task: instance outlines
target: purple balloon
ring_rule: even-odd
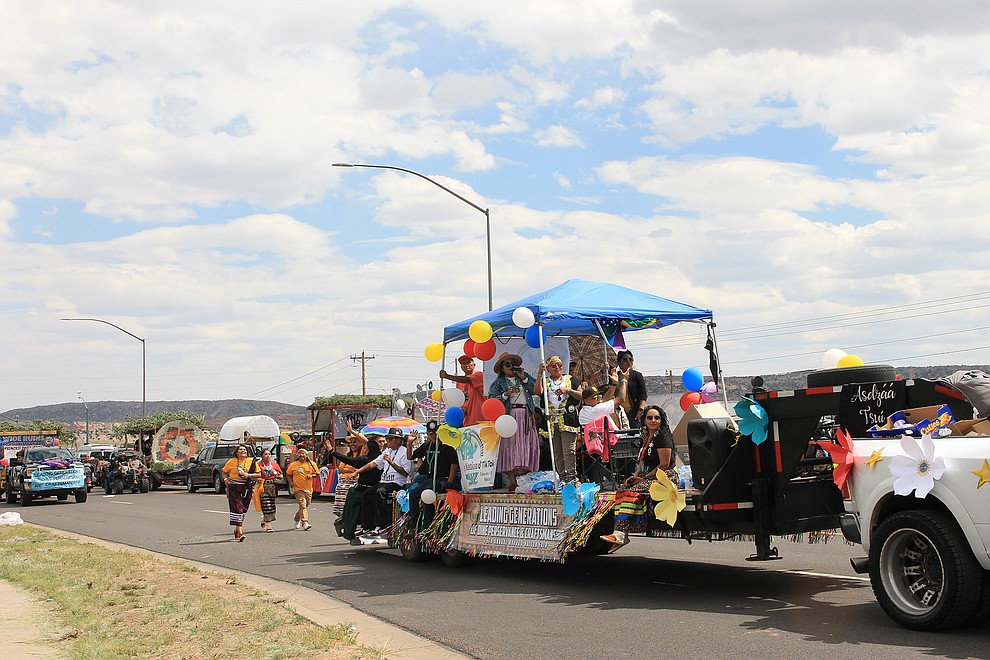
[[[713,381],[709,381],[702,386],[700,391],[704,394],[711,396],[717,392],[717,384]]]

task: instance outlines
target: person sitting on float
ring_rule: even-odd
[[[642,446],[638,459],[635,473],[625,480],[626,487],[645,482],[652,482],[659,470],[666,471],[674,467],[674,457],[673,452],[674,444],[671,430],[666,415],[659,405],[650,405],[645,409],[644,418],[644,425],[641,430],[642,440]]]
[[[423,491],[430,488],[436,493],[444,492],[455,484],[458,467],[458,458],[456,450],[449,445],[439,442],[437,435],[438,422],[430,419],[427,423],[427,441],[413,449],[413,442],[406,442],[407,459],[419,461],[416,475],[408,489],[409,513],[409,520],[417,521],[420,515],[420,504]],[[428,526],[431,520],[424,520],[422,527]]]

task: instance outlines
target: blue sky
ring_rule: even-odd
[[[829,347],[860,352],[866,361],[902,364],[985,364],[990,272],[982,262],[988,235],[990,141],[987,8],[969,2],[909,3],[896,9],[851,2],[759,3],[504,2],[482,8],[451,1],[375,1],[348,8],[312,1],[277,7],[259,2],[151,5],[95,0],[84,5],[45,2],[15,5],[0,28],[0,141],[0,327],[7,350],[0,382],[0,410],[75,400],[134,400],[140,397],[140,345],[101,323],[60,323],[66,317],[104,318],[148,340],[148,400],[249,397],[308,404],[314,396],[360,391],[360,370],[351,355],[369,353],[368,389],[379,393],[439,380],[422,351],[446,326],[487,308],[484,215],[418,177],[380,170],[332,168],[334,162],[382,164],[418,171],[491,212],[494,303],[499,306],[575,277],[613,282],[716,311],[726,374],[747,375],[816,368]],[[705,363],[699,327],[631,337],[640,370],[655,375]]]

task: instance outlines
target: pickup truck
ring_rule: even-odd
[[[212,487],[214,493],[221,494],[227,492],[221,471],[225,463],[235,455],[238,444],[222,443],[220,444],[209,444],[196,456],[189,458],[188,476],[186,482],[187,491],[191,493],[195,492],[201,487]]]
[[[59,501],[65,501],[72,494],[76,503],[86,502],[88,494],[84,470],[75,460],[70,452],[63,447],[25,447],[22,458],[3,459],[3,482],[6,503],[12,504],[20,500],[21,506],[30,506],[35,499],[54,495]]]

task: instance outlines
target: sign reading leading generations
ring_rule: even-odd
[[[453,546],[462,551],[492,556],[512,556],[560,560],[558,548],[573,517],[564,514],[560,494],[533,495],[479,494],[466,494],[464,508]]]

